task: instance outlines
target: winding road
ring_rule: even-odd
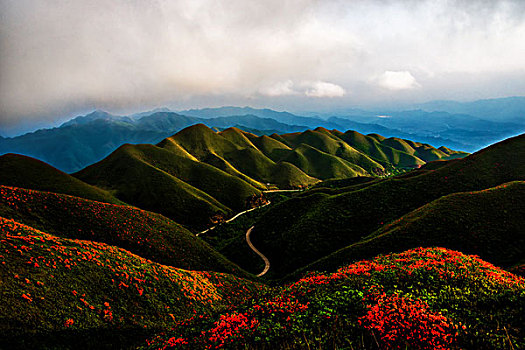
[[[254,225],[247,230],[246,235],[246,241],[250,248],[264,260],[265,264],[265,266],[262,272],[257,275],[257,277],[261,277],[267,273],[270,267],[270,263],[268,259],[261,252],[255,248],[250,239],[250,237],[251,233],[254,228]]]
[[[246,235],[246,241],[250,248],[258,255],[262,258],[265,263],[265,266],[262,272],[257,275],[257,277],[261,277],[267,273],[270,267],[270,263],[266,256],[263,255],[260,251],[255,248],[250,239],[250,235],[255,226],[252,226],[247,230]],[[227,223],[231,222],[236,219],[242,215],[254,210],[264,207],[271,204],[270,200],[269,202],[261,206],[249,209],[241,212],[222,223]],[[304,188],[299,190],[271,190],[263,191],[264,193],[281,192],[295,192],[304,191]],[[210,231],[216,228],[218,225],[209,228],[203,231],[196,234],[197,237]]]
[[[265,204],[254,208],[253,208],[243,211],[237,214],[231,218],[217,225],[211,227],[203,231],[196,234],[197,237],[210,231],[214,229],[219,225],[224,223],[228,223],[233,221],[242,215],[257,209],[262,208],[271,204],[271,201],[267,201],[269,202]]]
[[[265,193],[269,193],[284,192],[300,192],[305,190],[303,189],[292,189],[290,190],[265,190],[261,192]]]

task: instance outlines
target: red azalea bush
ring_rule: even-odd
[[[359,324],[371,331],[382,349],[402,349],[411,348],[416,349],[441,350],[450,349],[455,342],[456,332],[457,327],[439,312],[432,312],[429,308],[428,304],[419,300],[413,300],[394,294],[388,296],[384,293],[377,298],[375,305],[368,305],[366,314],[359,318]]]

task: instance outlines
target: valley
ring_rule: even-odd
[[[523,277],[525,206],[525,135],[509,138],[472,154],[401,139],[319,128],[301,132],[260,136],[237,128],[215,131],[202,124],[188,127],[156,144],[124,144],[104,159],[70,175],[31,157],[13,154],[0,156],[0,193],[2,288],[7,305],[0,313],[0,328],[9,347],[71,347],[81,339],[88,348],[236,348],[301,347],[371,349],[409,345],[418,348],[520,348],[525,342],[523,319],[525,284]],[[417,327],[423,322],[439,331]]]

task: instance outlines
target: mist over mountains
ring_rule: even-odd
[[[15,153],[31,156],[46,162],[65,172],[73,172],[102,159],[124,143],[156,143],[191,125],[201,123],[218,130],[235,127],[260,135],[264,134],[297,132],[321,127],[343,131],[354,130],[364,134],[377,133],[387,137],[397,137],[430,144],[436,148],[442,146],[463,151],[472,152],[505,138],[525,131],[525,97],[515,97],[502,99],[484,100],[467,103],[448,101],[438,101],[420,105],[418,109],[399,111],[378,111],[350,110],[331,113],[305,113],[305,116],[268,109],[257,109],[249,107],[228,107],[195,109],[173,112],[166,108],[158,108],[151,111],[124,116],[119,116],[98,110],[86,115],[76,117],[55,128],[39,130],[12,138],[0,138],[0,154]]]

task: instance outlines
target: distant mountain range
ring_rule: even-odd
[[[424,108],[405,111],[386,111],[378,112],[351,110],[306,117],[286,112],[280,112],[269,109],[256,109],[248,107],[230,107],[195,109],[176,112],[163,108],[127,116],[116,116],[103,111],[95,111],[87,115],[76,117],[56,128],[40,130],[12,138],[0,138],[0,154],[15,153],[27,155],[44,161],[65,172],[74,172],[102,159],[123,144],[157,143],[186,127],[201,123],[217,130],[234,127],[259,135],[277,133],[297,132],[320,127],[344,131],[353,130],[363,133],[376,133],[388,137],[396,137],[429,144],[438,147],[443,146],[453,149],[471,152],[503,139],[525,131],[525,97],[486,100],[469,103],[461,103],[446,101],[429,103],[415,107]]]

